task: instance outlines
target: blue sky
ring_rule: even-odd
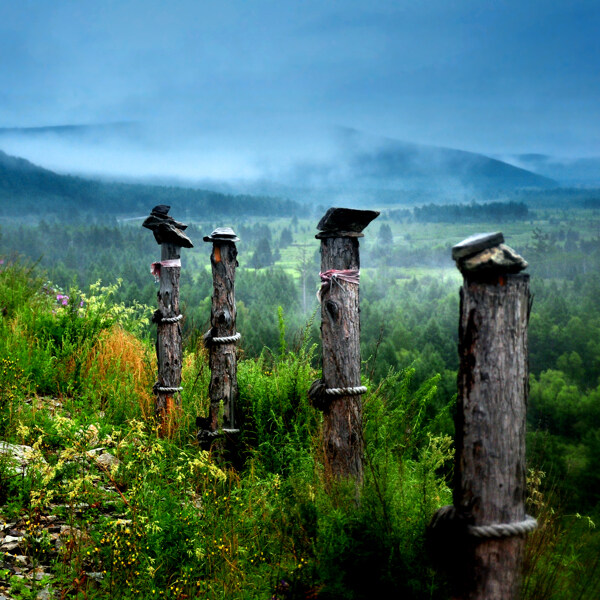
[[[165,144],[186,144],[191,137],[204,136],[220,147],[272,144],[280,149],[295,139],[336,124],[399,139],[461,148],[490,154],[538,152],[567,156],[600,156],[600,1],[558,0],[442,0],[400,1],[319,0],[172,1],[0,0],[0,128],[132,120],[151,125]]]

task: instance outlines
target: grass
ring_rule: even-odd
[[[425,544],[425,527],[438,507],[451,501],[448,480],[453,446],[450,437],[437,434],[425,411],[436,395],[437,376],[413,391],[411,370],[391,373],[365,397],[365,482],[358,499],[353,484],[325,482],[320,457],[320,414],[308,403],[306,391],[318,374],[312,366],[315,349],[302,340],[294,351],[287,348],[282,335],[278,353],[266,351],[257,359],[239,361],[240,408],[243,414],[242,467],[235,471],[217,454],[201,449],[195,438],[195,417],[206,414],[209,371],[203,347],[188,347],[184,359],[180,422],[170,437],[163,436],[153,414],[154,349],[138,325],[150,311],[144,307],[127,308],[110,300],[115,287],[97,285],[84,294],[74,289],[63,295],[34,275],[36,271],[13,262],[0,270],[0,301],[8,308],[0,323],[0,417],[2,441],[28,446],[26,464],[18,466],[5,453],[0,460],[0,516],[21,538],[16,552],[25,557],[23,579],[15,577],[8,551],[2,561],[12,567],[0,572],[4,586],[14,598],[33,598],[44,587],[54,598],[109,599],[185,598],[360,599],[397,596],[419,599],[448,598],[446,580],[433,569]],[[574,582],[581,579],[582,546],[568,540],[566,527],[543,527],[543,541],[534,536],[529,546],[527,598],[568,598]],[[546,586],[538,585],[552,560],[566,575]],[[44,579],[27,578],[38,569]]]

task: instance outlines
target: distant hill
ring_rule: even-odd
[[[448,203],[498,200],[525,190],[549,190],[558,186],[551,169],[541,170],[542,159],[511,159],[507,161],[467,151],[413,143],[362,132],[355,129],[339,128],[310,129],[301,139],[281,133],[281,138],[260,145],[272,149],[264,155],[248,139],[236,142],[235,133],[226,131],[194,136],[190,132],[185,157],[188,165],[195,160],[194,152],[204,152],[207,145],[216,142],[223,148],[231,146],[255,166],[253,178],[209,178],[203,171],[203,160],[198,160],[192,179],[186,179],[180,165],[164,150],[165,161],[159,164],[151,179],[130,172],[129,184],[100,183],[97,179],[68,177],[45,171],[20,170],[11,192],[31,205],[30,192],[44,199],[45,206],[60,198],[72,200],[73,209],[91,210],[136,212],[153,197],[180,198],[202,214],[211,206],[227,211],[256,214],[277,214],[296,210],[298,205],[286,203],[282,197],[305,204],[360,206],[399,204]],[[98,157],[98,173],[106,155],[114,167],[115,156],[133,171],[149,150],[160,157],[163,150],[149,124],[129,122],[88,125],[65,125],[25,128],[0,128],[0,144],[14,144],[14,153],[49,156],[61,171],[73,172],[72,165],[62,163],[89,156]],[[165,130],[165,139],[173,143],[175,134]],[[79,161],[79,173],[86,173],[83,163]],[[87,157],[87,168],[96,170]]]
[[[367,134],[348,128],[336,128],[328,142],[333,149],[329,159],[299,161],[286,169],[275,169],[266,172],[263,180],[247,183],[241,189],[250,192],[283,194],[292,198],[321,202],[328,199],[334,203],[338,197],[348,203],[399,204],[416,204],[424,201],[451,202],[495,199],[523,190],[535,190],[555,188],[559,185],[553,179],[484,155],[455,149],[418,144]]]
[[[540,154],[521,154],[508,157],[506,160],[538,174],[558,180],[561,185],[572,186],[600,186],[600,157],[574,158],[563,158]]]
[[[133,121],[124,121],[122,122],[114,122],[95,124],[72,124],[54,125],[31,127],[0,127],[0,137],[18,135],[24,137],[38,138],[52,133],[58,137],[72,136],[70,137],[88,137],[95,134],[96,135],[119,134],[123,135],[137,133],[138,129],[138,123]]]
[[[12,156],[0,151],[0,216],[15,218],[41,217],[45,218],[53,216],[65,220],[92,217],[116,217],[145,216],[155,204],[166,204],[177,206],[176,219],[211,219],[213,215],[258,216],[300,214],[301,208],[297,202],[274,197],[226,194],[200,189],[125,183],[111,183],[59,174],[35,165],[24,159]]]

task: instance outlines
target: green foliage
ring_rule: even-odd
[[[4,440],[34,447],[26,476],[14,477],[9,456],[0,454],[1,512],[5,519],[33,523],[26,551],[37,560],[49,549],[40,523],[52,512],[86,535],[73,535],[55,561],[52,589],[64,597],[167,598],[287,598],[447,597],[444,583],[432,570],[424,549],[424,528],[435,509],[449,501],[451,412],[455,383],[459,278],[453,272],[436,270],[438,257],[448,261],[450,234],[432,225],[424,238],[425,225],[406,223],[403,231],[392,222],[391,228],[402,267],[390,264],[367,235],[362,251],[361,300],[362,353],[371,391],[364,399],[365,476],[362,491],[325,481],[320,465],[319,414],[308,402],[306,391],[315,378],[317,327],[304,324],[307,302],[302,306],[293,268],[240,269],[237,277],[238,329],[243,334],[239,376],[242,441],[246,468],[236,474],[196,446],[194,418],[206,412],[209,369],[206,354],[198,342],[208,319],[212,281],[198,252],[190,251],[181,277],[187,338],[180,429],[170,440],[161,438],[155,429],[151,388],[156,371],[145,319],[149,311],[134,302],[153,302],[154,287],[146,272],[157,246],[149,235],[127,227],[84,226],[59,229],[68,242],[53,249],[52,228],[3,230],[1,241],[6,253],[20,235],[36,257],[48,252],[47,262],[68,293],[45,283],[31,267],[6,260],[0,267],[0,433]],[[531,464],[549,466],[546,481],[558,480],[557,496],[565,495],[562,513],[587,511],[597,521],[600,457],[598,276],[593,273],[598,257],[594,239],[559,221],[541,232],[548,252],[567,257],[548,282],[533,278],[535,300],[530,324],[531,376],[529,451]],[[528,598],[566,597],[575,580],[593,591],[593,558],[598,555],[598,537],[585,519],[557,517],[559,526],[546,528],[529,575]],[[276,227],[246,224],[248,239],[280,239]],[[92,451],[101,447],[121,461],[115,469],[99,467]],[[96,286],[83,294],[70,284],[76,274],[84,289],[97,280],[111,281],[128,274],[121,286]],[[537,254],[532,239],[532,272],[550,272]],[[524,224],[520,240],[529,244],[533,225]],[[560,568],[565,577],[534,584]],[[87,572],[104,573],[98,582],[80,577]],[[293,227],[296,237],[308,229],[303,221]],[[581,545],[566,535],[575,530]],[[311,288],[305,294],[316,305]]]
[[[182,220],[194,217],[211,217],[214,212],[231,215],[271,215],[275,214],[292,215],[301,208],[295,201],[273,197],[224,194],[212,191],[187,188],[105,182],[58,174],[34,165],[23,159],[10,156],[0,150],[0,207],[5,215],[18,218],[27,215],[58,218],[61,222],[110,215],[148,214],[152,206],[159,204],[179,205],[184,213],[176,216]]]
[[[474,202],[469,204],[431,204],[413,208],[413,216],[416,221],[425,222],[459,222],[463,223],[482,222],[502,222],[528,219],[529,211],[527,205],[522,202],[492,202],[480,204]]]
[[[12,278],[6,273],[1,288],[4,294],[13,297],[24,296],[27,292],[31,299],[15,307],[8,320],[2,323],[5,334],[0,344],[0,356],[11,356],[27,377],[38,382],[40,392],[54,394],[81,391],[85,374],[82,370],[99,338],[100,333],[114,325],[128,328],[138,334],[149,322],[149,309],[137,303],[129,306],[113,302],[113,297],[120,283],[102,287],[99,282],[90,286],[89,293],[85,294],[72,287],[67,295],[49,284],[40,285],[38,289],[32,290],[34,283],[24,284],[21,277]]]
[[[313,437],[320,421],[319,413],[309,404],[307,392],[316,375],[311,363],[316,346],[310,348],[302,347],[298,353],[286,353],[284,347],[279,357],[275,357],[266,349],[258,359],[240,362],[238,367],[239,403],[243,419],[243,441],[250,452],[259,452],[261,459],[261,467],[272,473],[288,473],[304,461],[310,461],[310,453],[314,443]]]
[[[331,493],[320,496],[317,547],[321,578],[327,582],[319,597],[364,599],[376,597],[445,598],[448,592],[442,580],[435,575],[425,549],[425,529],[432,515],[438,507],[450,501],[450,490],[440,473],[452,458],[450,436],[434,436],[428,430],[429,424],[423,421],[425,405],[435,393],[436,380],[427,381],[414,396],[410,391],[413,370],[401,373],[391,373],[367,399],[365,406],[365,481],[358,501],[353,486],[337,485]]]
[[[544,484],[545,472],[530,468],[527,479],[528,491],[528,512],[535,514],[538,521],[538,528],[528,536],[524,558],[524,572],[522,588],[522,597],[527,600],[570,600],[574,598],[589,600],[597,598],[600,591],[600,563],[598,559],[600,548],[600,542],[595,534],[596,524],[589,517],[585,517],[578,513],[570,514],[554,508],[557,504],[556,490],[549,490]]]

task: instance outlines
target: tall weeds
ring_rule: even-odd
[[[321,414],[310,405],[306,391],[319,374],[314,367],[316,347],[308,344],[308,334],[293,352],[286,346],[284,314],[279,313],[280,337],[276,353],[265,349],[259,359],[239,361],[239,410],[244,467],[238,473],[228,469],[196,444],[194,422],[207,409],[209,372],[204,347],[189,346],[184,357],[180,429],[171,439],[159,437],[153,413],[154,352],[149,341],[140,336],[139,310],[110,304],[110,287],[92,289],[86,296],[72,290],[67,301],[26,269],[14,265],[0,272],[0,301],[8,308],[0,320],[0,431],[3,441],[32,446],[27,468],[17,477],[0,453],[1,516],[26,531],[28,560],[45,560],[54,577],[48,587],[56,597],[103,599],[193,598],[228,599],[271,598],[280,600],[396,597],[420,599],[448,598],[445,581],[433,570],[425,549],[425,528],[436,508],[450,502],[451,438],[438,434],[438,423],[429,416],[436,399],[436,376],[414,390],[412,369],[391,373],[364,397],[365,477],[359,496],[353,482],[325,482],[320,457]],[[525,598],[591,598],[598,580],[580,542],[592,534],[587,519],[554,515],[547,500],[531,508],[541,515],[542,527],[530,537],[526,559]],[[68,536],[57,550],[44,535],[44,522],[68,522]],[[105,467],[97,461],[100,451],[113,457]]]

